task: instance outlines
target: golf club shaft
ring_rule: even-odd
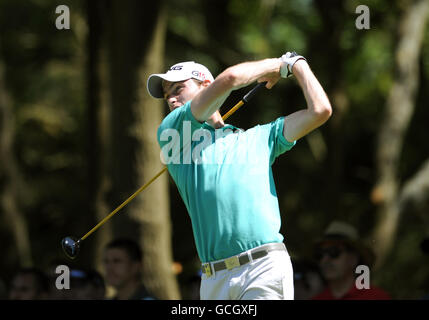
[[[242,106],[251,99],[259,88],[266,85],[266,82],[263,82],[259,83],[244,96],[242,100],[241,100],[223,116],[222,117],[223,120],[225,120],[231,116],[234,113]]]
[[[157,173],[154,177],[141,187],[133,194],[121,204],[113,211],[103,219],[94,227],[81,238],[80,241],[84,240],[99,228],[105,223],[120,210],[137,196],[141,192],[145,189],[154,181],[166,171],[168,170],[166,165],[161,171]],[[223,120],[225,120],[235,112],[243,105],[250,100],[259,88],[266,85],[266,82],[259,83],[242,98],[244,99],[241,100],[222,117]]]
[[[156,174],[153,178],[140,188],[126,200],[107,216],[102,220],[92,229],[81,238],[82,242],[85,239],[100,227],[106,222],[115,214],[126,205],[131,201],[141,192],[145,189],[154,181],[167,170],[167,167],[164,167],[160,172]]]

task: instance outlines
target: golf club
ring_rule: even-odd
[[[133,194],[102,220],[94,227],[82,237],[80,239],[70,236],[68,236],[62,239],[61,244],[64,252],[68,258],[72,259],[76,258],[80,250],[80,246],[83,240],[84,240],[110,219],[114,215],[121,209],[131,201],[141,192],[145,189],[154,181],[167,170],[166,166],[150,180],[146,184],[141,187]],[[258,89],[266,85],[268,82],[261,82],[256,85],[232,108],[221,118],[225,120],[228,118],[242,106],[246,103],[254,96]]]

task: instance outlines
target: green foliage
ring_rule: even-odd
[[[371,30],[356,31],[354,10],[360,1],[336,2],[323,13],[315,1],[235,0],[227,1],[167,0],[168,25],[165,68],[178,61],[193,60],[207,65],[215,76],[231,64],[269,57],[278,57],[290,49],[305,55],[317,76],[330,94],[338,87],[342,88],[347,107],[339,123],[334,125],[337,109],[334,103],[334,117],[318,131],[318,141],[326,147],[326,153],[318,159],[308,138],[301,139],[292,151],[279,158],[274,166],[286,244],[293,258],[310,254],[312,242],[332,219],[339,218],[353,222],[366,237],[373,224],[374,207],[368,196],[375,181],[374,155],[375,141],[387,96],[396,75],[393,70],[396,39],[395,32],[399,9],[387,0],[366,2],[371,10]],[[12,100],[16,126],[15,151],[18,164],[33,195],[21,204],[29,222],[34,254],[38,263],[46,265],[59,254],[58,249],[61,237],[70,234],[83,234],[90,226],[84,224],[87,204],[87,114],[86,71],[87,51],[86,44],[87,28],[83,1],[24,1],[2,0],[0,4],[0,56],[6,66],[6,85]],[[425,228],[418,218],[405,217],[392,255],[380,274],[375,276],[376,281],[399,298],[418,298],[428,287],[422,288],[420,284],[429,284],[428,259],[418,251],[419,240],[424,236]],[[271,91],[261,91],[250,104],[229,119],[235,125],[245,128],[270,121],[305,107],[305,100],[294,79],[281,80]],[[421,58],[421,86],[417,99],[416,112],[407,136],[401,163],[401,181],[411,176],[429,155],[427,139],[429,58],[429,30],[427,26]],[[172,185],[173,238],[175,258],[180,261],[193,261],[196,253],[185,208],[178,197],[176,188]],[[71,30],[58,31],[55,27],[55,7],[60,4],[68,4],[72,13]],[[11,256],[0,267],[3,275],[9,275],[15,268],[16,258],[13,254],[13,244],[1,229],[0,243]],[[225,104],[223,111],[235,104],[246,88],[232,94]],[[335,155],[341,158],[340,167],[335,167]]]
[[[83,186],[85,185],[85,120],[86,104],[84,60],[82,54],[84,50],[75,29],[59,31],[55,27],[55,9],[58,4],[65,4],[69,6],[73,17],[79,17],[79,2],[61,1],[1,1],[0,6],[0,37],[1,51],[0,56],[5,64],[6,89],[11,97],[15,123],[15,140],[14,146],[15,156],[28,188],[27,192],[30,196],[24,199],[20,206],[28,220],[33,247],[33,258],[41,267],[48,265],[58,252],[59,244],[63,232],[67,232],[70,217],[79,212],[84,204],[85,194]],[[7,261],[3,262],[4,274],[9,275],[17,267]],[[9,241],[2,242],[2,246],[7,244],[13,248],[9,235]]]

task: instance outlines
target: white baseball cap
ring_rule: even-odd
[[[211,82],[215,81],[213,77],[209,70],[203,65],[192,61],[178,63],[169,68],[167,72],[163,74],[153,74],[149,76],[147,83],[147,88],[150,95],[155,98],[164,98],[163,92],[162,81],[165,80],[171,82],[178,82],[187,80],[192,78],[201,81],[208,80]]]

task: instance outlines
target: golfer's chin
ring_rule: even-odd
[[[183,106],[183,104],[174,104],[176,105],[169,106],[170,111],[172,111]]]

